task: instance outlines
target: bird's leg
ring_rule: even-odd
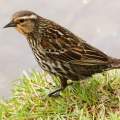
[[[67,79],[60,79],[61,81],[61,87],[58,89],[48,94],[49,97],[54,96],[55,97],[60,96],[60,91],[64,90],[68,84],[67,83]]]

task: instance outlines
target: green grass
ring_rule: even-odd
[[[25,73],[23,77],[19,80],[21,82],[18,84],[16,84],[14,89],[12,98],[10,100],[6,101],[1,100],[0,105],[0,120],[120,120],[120,70],[111,70],[113,71],[106,72],[102,74],[99,74],[95,75],[87,80],[75,82],[73,85],[69,86],[62,92],[61,93],[61,97],[48,97],[47,94],[51,91],[55,90],[59,85],[59,79],[54,77],[52,78],[48,77],[48,74],[44,73],[39,74],[38,72],[34,72],[30,75],[29,75]]]

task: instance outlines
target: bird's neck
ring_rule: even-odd
[[[27,40],[31,48],[36,48],[39,43],[40,39],[40,38],[37,33],[31,33],[27,35]]]

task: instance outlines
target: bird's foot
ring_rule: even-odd
[[[57,97],[61,96],[60,93],[61,90],[62,92],[65,88],[66,87],[62,87],[48,94],[49,97]],[[68,83],[67,86],[72,85],[74,83],[72,82],[70,83]]]
[[[49,97],[59,97],[60,95],[60,91],[64,89],[62,88],[60,88],[48,94]]]

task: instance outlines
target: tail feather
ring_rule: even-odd
[[[120,68],[120,59],[118,59],[112,58],[111,68],[114,69]]]

